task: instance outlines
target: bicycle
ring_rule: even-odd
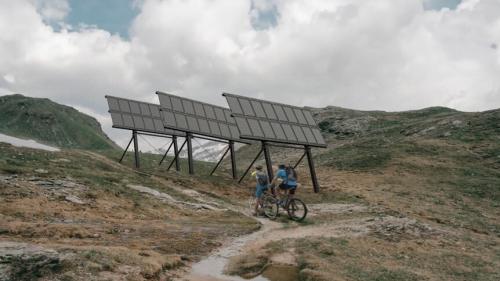
[[[299,222],[303,221],[307,215],[308,211],[306,204],[298,198],[290,198],[290,195],[287,193],[284,197],[280,198],[275,197],[274,195],[270,195],[266,192],[263,196],[262,205],[263,210],[264,208],[264,213],[269,219],[274,219],[278,216],[280,207],[286,210],[288,217],[293,220]]]
[[[262,198],[262,202],[259,206],[259,209],[263,210],[266,217],[270,219],[275,219],[277,216],[279,210],[277,209],[279,208],[277,204],[276,203],[276,199],[273,195],[268,193],[267,190],[263,192]],[[248,204],[250,209],[253,209],[256,203],[257,199],[253,196],[251,196],[248,200]]]

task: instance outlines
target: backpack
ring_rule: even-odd
[[[258,172],[256,175],[258,184],[262,186],[267,186],[269,181],[268,178],[267,174],[266,174],[262,172]]]
[[[287,177],[287,181],[297,181],[297,176],[296,172],[293,167],[288,167],[286,170]]]

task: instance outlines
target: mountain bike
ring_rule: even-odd
[[[267,191],[264,191],[262,197],[262,202],[259,207],[260,210],[262,210],[265,216],[270,219],[274,219],[278,216],[279,206],[275,203],[277,203],[277,199],[271,194]],[[251,196],[248,201],[249,208],[252,210],[254,207],[256,203],[257,199],[253,196]]]
[[[290,198],[290,195],[288,194],[280,198],[271,195],[266,192],[263,196],[262,205],[262,209],[264,210],[264,214],[270,219],[274,219],[278,216],[280,207],[284,209],[287,213],[288,217],[293,220],[299,222],[304,220],[307,215],[308,211],[306,204],[298,198]]]

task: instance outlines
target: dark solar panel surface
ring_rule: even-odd
[[[185,136],[185,133],[169,129],[165,129],[160,112],[160,106],[155,104],[148,103],[110,96],[106,96],[112,121],[113,127],[116,128],[127,129],[146,132],[168,135]]]
[[[229,109],[181,97],[174,95],[161,92],[156,92],[159,98],[164,126],[168,128],[221,139],[237,141],[241,142],[238,129]]]
[[[235,121],[240,132],[240,137],[244,139],[261,140],[292,144],[301,145],[306,145],[320,147],[325,147],[326,143],[316,123],[310,110],[303,108],[236,95],[224,93]]]

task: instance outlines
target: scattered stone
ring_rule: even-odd
[[[62,184],[63,187],[68,188],[74,188],[78,186],[78,184],[74,182],[66,181],[65,180]]]
[[[71,161],[71,160],[63,158],[58,158],[60,159],[54,159],[50,160],[51,162],[60,163],[70,163]]]
[[[34,170],[35,173],[42,174],[48,174],[49,172],[48,170],[42,169],[38,169]]]
[[[36,181],[36,184],[39,186],[43,186],[47,187],[54,186],[54,182],[52,181]]]
[[[311,215],[316,215],[325,213],[336,214],[340,214],[358,212],[363,212],[368,211],[368,207],[366,206],[354,204],[346,204],[326,203],[323,203],[319,204],[309,204],[307,208],[311,211]]]
[[[23,243],[11,242],[0,242],[0,281],[21,280],[37,280],[44,275],[59,270],[61,266],[58,252],[50,249],[46,249],[35,245]]]
[[[176,200],[171,196],[167,194],[144,186],[130,184],[126,186],[142,193],[146,193],[151,195],[162,200],[173,203],[176,203]]]
[[[86,203],[84,202],[77,197],[73,195],[67,195],[65,198],[65,200],[73,203],[81,205]]]
[[[11,181],[17,179],[18,176],[16,175],[0,175],[0,182],[6,182]]]
[[[127,187],[128,187],[137,191],[151,195],[156,198],[162,201],[167,202],[171,204],[179,206],[179,207],[186,206],[192,209],[199,210],[208,209],[206,210],[221,211],[226,211],[227,209],[218,208],[206,203],[194,203],[182,201],[177,200],[168,194],[144,186],[128,184]]]
[[[404,218],[406,217],[400,218],[390,216],[379,218],[375,223],[370,226],[374,234],[387,240],[392,241],[399,241],[403,238],[425,238],[437,234],[438,232],[437,230],[430,227],[429,225],[421,223],[414,219]]]

